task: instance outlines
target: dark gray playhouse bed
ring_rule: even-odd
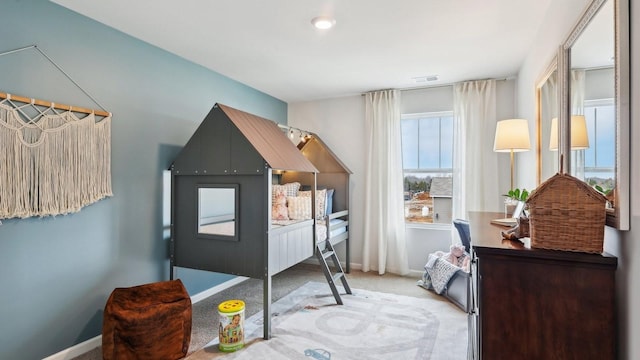
[[[264,339],[271,338],[271,276],[313,256],[317,243],[326,240],[334,244],[345,243],[347,271],[349,271],[348,217],[349,201],[349,171],[314,133],[296,148],[275,122],[217,103],[197,129],[171,166],[172,180],[172,210],[170,275],[173,280],[175,266],[237,275],[264,280]],[[312,191],[311,201],[315,205],[316,189],[323,188],[334,189],[331,214],[317,214],[313,205],[313,218],[275,225],[272,219],[272,184],[298,182]],[[319,227],[324,227],[321,238],[317,238]]]

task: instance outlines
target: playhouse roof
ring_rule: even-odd
[[[306,158],[318,169],[320,173],[344,173],[353,174],[347,167],[320,138],[317,134],[311,132],[311,137],[304,142],[298,143],[298,147],[305,158]]]
[[[171,168],[183,174],[232,174],[261,173],[264,169],[264,161],[272,169],[315,173],[319,172],[315,166],[303,156],[296,146],[292,143],[275,122],[222,104],[215,104],[179,154]]]
[[[300,171],[309,172],[318,172],[314,165],[307,160],[277,125],[275,122],[233,108],[222,104],[217,104],[255,148],[270,166],[275,169]]]

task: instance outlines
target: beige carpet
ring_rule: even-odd
[[[425,297],[420,298],[358,289],[353,289],[353,295],[342,295],[344,305],[336,305],[326,283],[309,282],[273,304],[272,331],[273,338],[267,341],[262,339],[262,312],[244,320],[245,347],[235,353],[227,354],[219,351],[217,338],[190,356],[187,360],[230,359],[305,359],[329,360],[348,359],[423,359],[454,360],[465,359],[467,352],[467,315],[448,303]]]
[[[216,324],[218,320],[217,305],[225,300],[238,298],[244,300],[247,307],[245,311],[247,319],[262,310],[262,280],[250,279],[242,283],[234,286],[197,303],[193,304],[193,323],[189,353],[193,353],[201,349],[218,335]],[[395,294],[427,299],[438,302],[452,311],[465,314],[444,298],[432,292],[424,290],[416,285],[418,278],[400,276],[392,274],[379,275],[375,272],[363,272],[356,270],[346,275],[351,288]],[[301,263],[280,273],[273,277],[272,296],[273,303],[310,281],[314,281],[325,284],[325,294],[331,294],[319,264]],[[72,359],[74,360],[102,360],[102,351],[99,347],[93,350]],[[467,346],[461,341],[459,346]],[[303,357],[307,359],[313,358]]]

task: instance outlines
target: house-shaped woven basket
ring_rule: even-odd
[[[570,175],[558,173],[540,185],[527,200],[529,211],[531,248],[536,248],[593,253],[603,253],[604,228],[606,219],[605,197],[586,183]]]

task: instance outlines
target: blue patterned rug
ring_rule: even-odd
[[[321,360],[405,359],[464,360],[467,355],[467,315],[450,303],[426,298],[419,298],[354,289],[352,295],[342,295],[344,306],[336,305],[327,283],[309,282],[272,305],[272,339],[265,341],[262,337],[262,312],[256,314],[244,321],[245,347],[233,353],[223,353],[218,348],[218,339],[214,339],[202,349],[189,356],[188,360],[223,359],[298,359]]]

